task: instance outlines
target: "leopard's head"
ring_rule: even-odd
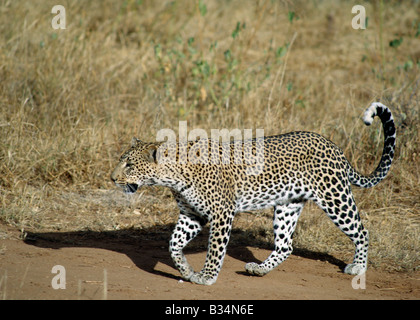
[[[159,145],[155,143],[146,143],[136,138],[133,138],[131,147],[121,156],[118,164],[111,175],[111,179],[117,186],[122,188],[124,192],[129,194],[134,193],[143,185],[149,185],[153,184],[154,177],[156,177],[156,168],[157,166],[156,155]]]

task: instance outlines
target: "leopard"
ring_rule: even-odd
[[[297,131],[278,135],[247,139],[238,144],[233,141],[221,143],[202,138],[194,141],[169,141],[145,142],[133,137],[131,145],[122,155],[110,179],[127,194],[133,194],[142,186],[164,186],[170,189],[179,209],[179,215],[169,242],[169,252],[175,266],[184,279],[196,284],[211,285],[216,282],[224,260],[236,213],[273,208],[274,251],[262,263],[250,262],[245,264],[245,270],[249,275],[264,276],[283,262],[292,252],[292,237],[305,202],[312,201],[321,208],[337,227],[353,242],[355,250],[353,261],[345,266],[344,273],[358,276],[367,272],[369,233],[362,223],[352,191],[352,186],[367,188],[373,187],[385,178],[391,167],[396,143],[396,131],[393,116],[389,108],[380,102],[372,102],[364,113],[363,120],[366,125],[371,125],[375,116],[379,117],[382,123],[384,138],[382,156],[375,170],[369,175],[360,174],[349,162],[340,148],[330,140],[315,132]],[[195,272],[182,251],[200,232],[209,223],[208,245],[204,266],[201,271]],[[253,161],[237,161],[233,156],[238,155],[254,155]],[[207,161],[200,161],[204,153],[207,157]],[[212,161],[208,161],[210,153]]]

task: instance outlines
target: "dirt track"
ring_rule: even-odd
[[[167,249],[166,235],[156,234],[136,237],[131,234],[114,232],[100,233],[91,232],[28,234],[26,243],[18,239],[19,234],[16,230],[7,240],[0,240],[0,295],[6,299],[101,299],[105,297],[111,299],[239,299],[420,299],[420,283],[418,274],[387,273],[369,269],[366,275],[366,289],[352,289],[352,277],[341,272],[344,263],[329,256],[318,256],[314,253],[299,253],[291,255],[281,266],[262,278],[248,276],[244,271],[244,263],[251,261],[260,261],[269,255],[269,250],[250,247],[230,246],[219,278],[215,285],[209,287],[195,285],[185,281],[180,281],[179,273],[174,268]],[[66,289],[52,289],[52,280],[55,275],[51,271],[54,265],[63,265],[66,273]],[[187,256],[191,264],[198,270],[203,266],[205,255],[205,248],[187,251]],[[104,282],[107,290],[104,296]]]

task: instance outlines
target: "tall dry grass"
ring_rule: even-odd
[[[397,147],[395,160],[388,178],[375,188],[367,190],[354,189],[364,222],[371,231],[370,261],[374,266],[402,270],[418,269],[420,173],[419,166],[420,7],[417,1],[375,1],[371,2],[349,1],[152,1],[107,1],[65,1],[67,24],[65,30],[54,30],[51,26],[53,1],[3,1],[0,5],[0,194],[0,219],[3,224],[36,231],[55,230],[81,230],[138,229],[170,224],[175,221],[177,209],[167,190],[160,188],[142,189],[134,198],[128,199],[113,187],[108,177],[119,156],[134,135],[153,142],[159,129],[166,128],[178,131],[178,121],[188,121],[188,128],[240,128],[263,128],[266,135],[298,130],[317,131],[342,147],[351,163],[359,170],[367,173],[373,170],[379,160],[383,134],[379,122],[366,129],[360,119],[365,107],[372,101],[379,100],[392,108],[397,126]],[[295,236],[295,244],[299,247],[321,252],[350,252],[346,259],[351,259],[352,245],[315,206],[308,205],[303,214]],[[271,218],[267,212],[252,218],[246,214],[240,214],[235,226],[271,242]],[[366,7],[368,26],[366,30],[353,30],[351,7],[361,3]]]

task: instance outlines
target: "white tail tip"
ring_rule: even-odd
[[[364,123],[369,126],[370,125],[372,124],[374,118],[377,114],[377,108],[379,107],[383,108],[387,108],[386,106],[379,102],[373,102],[366,110],[364,114],[363,119]]]

